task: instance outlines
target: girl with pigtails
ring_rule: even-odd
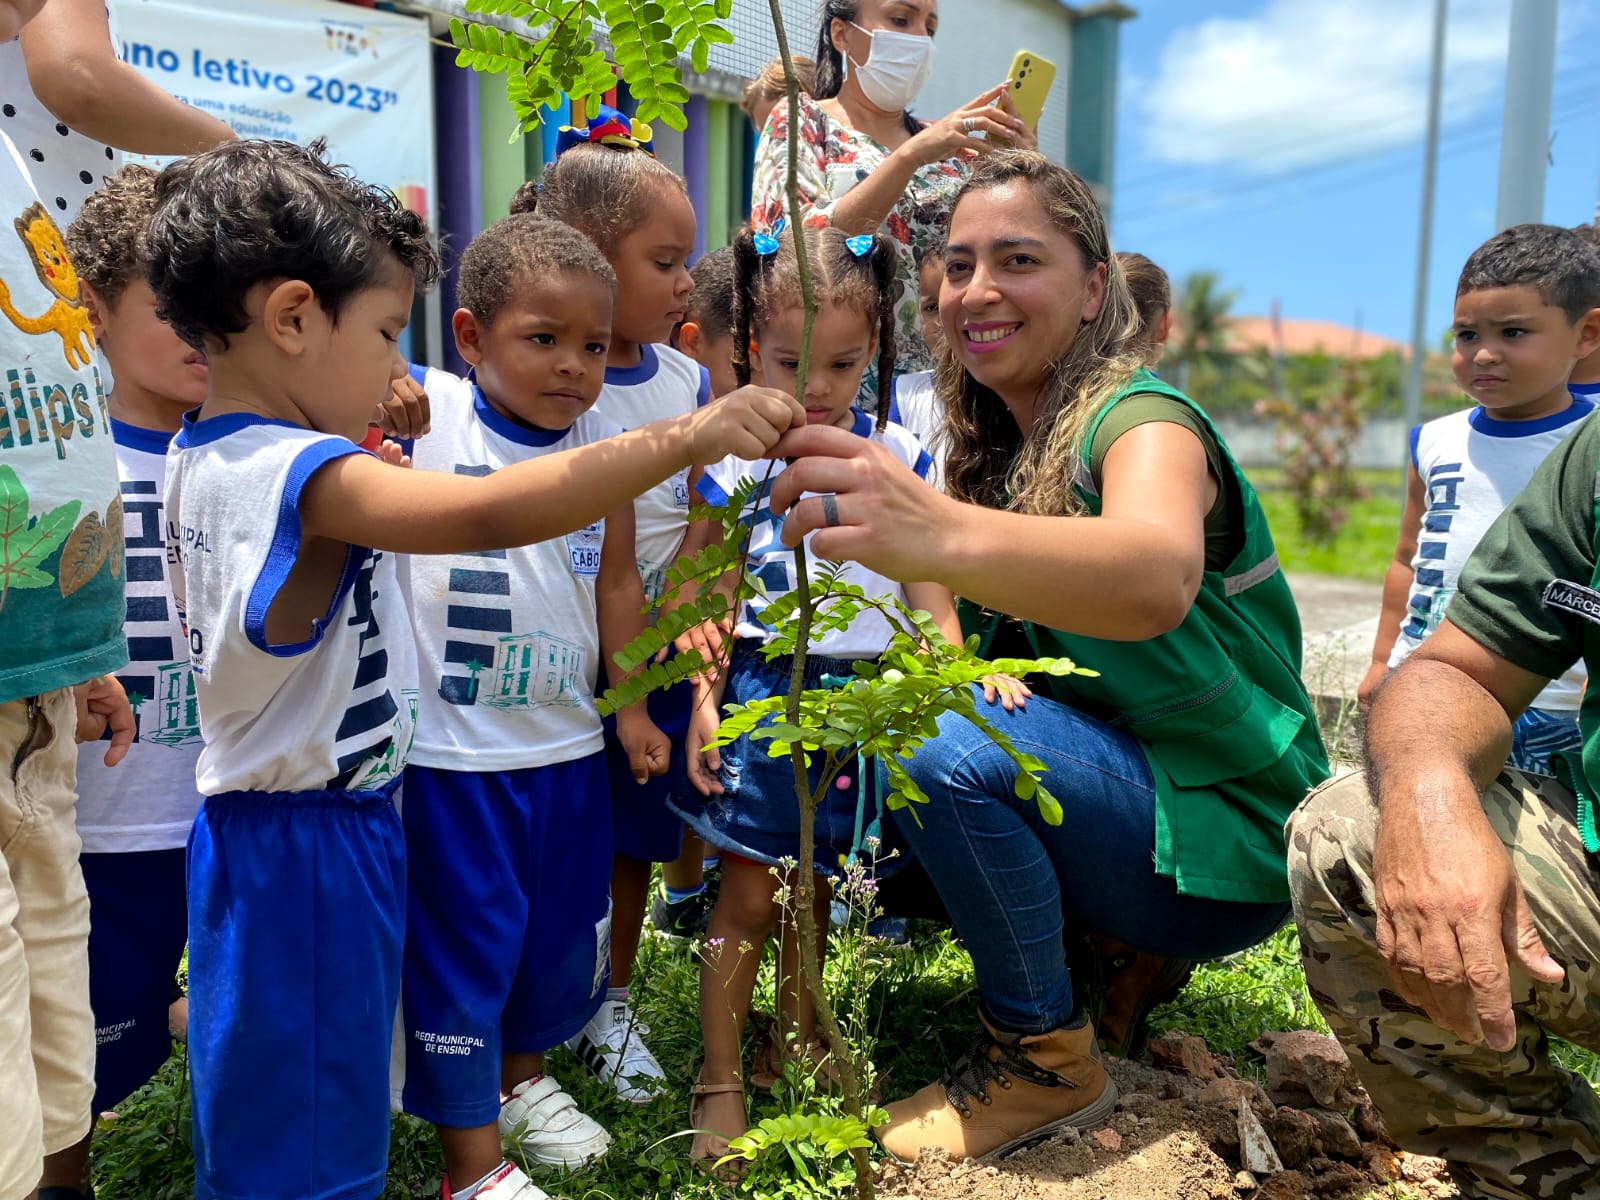
[[[692,1093],[693,1158],[714,1162],[747,1127],[740,1045],[764,944],[775,929],[779,932],[779,1046],[804,1053],[826,1073],[826,1049],[814,1032],[814,1015],[801,978],[798,933],[779,902],[780,891],[794,895],[794,871],[811,868],[816,878],[815,905],[818,931],[828,928],[830,876],[849,855],[862,853],[855,832],[877,826],[878,802],[874,786],[831,789],[817,811],[815,862],[794,866],[800,839],[794,775],[788,758],[770,758],[767,743],[744,736],[720,751],[712,745],[724,703],[747,703],[787,692],[792,667],[789,657],[767,658],[761,649],[775,632],[762,622],[765,606],[795,588],[793,556],[781,541],[783,519],[765,501],[766,488],[786,465],[729,458],[709,467],[697,486],[709,504],[725,504],[745,478],[763,483],[744,511],[751,526],[746,568],[763,582],[765,595],[747,596],[737,608],[730,659],[716,676],[697,680],[686,749],[688,773],[694,791],[672,801],[693,830],[722,853],[722,882],[710,924],[700,980],[701,1018],[707,1058]],[[932,461],[908,431],[888,420],[887,404],[879,404],[876,420],[855,405],[864,372],[876,360],[879,380],[891,377],[896,348],[896,249],[890,240],[872,233],[848,237],[835,228],[804,230],[818,309],[812,335],[803,403],[809,425],[827,426],[874,442],[910,472],[925,477]],[[734,363],[737,379],[793,394],[800,361],[803,308],[793,233],[781,227],[771,233],[744,232],[735,243]],[[803,686],[822,687],[826,676],[850,677],[853,661],[881,656],[893,632],[886,617],[866,611],[846,629],[812,637]],[[873,597],[890,597],[929,612],[951,639],[960,635],[955,603],[946,587],[927,583],[902,584],[850,563],[841,578]],[[1029,691],[1014,680],[998,679],[988,691],[1008,708],[1025,702]],[[818,560],[810,560],[814,579],[821,573]]]

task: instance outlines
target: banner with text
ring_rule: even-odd
[[[347,164],[361,179],[391,188],[408,207],[433,221],[435,186],[434,119],[431,65],[427,21],[321,0],[229,0],[225,5],[192,0],[110,0],[122,58],[163,89],[229,123],[241,137],[279,138],[302,144],[326,136],[333,160]]]

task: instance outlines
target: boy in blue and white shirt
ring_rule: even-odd
[[[407,365],[397,349],[418,287],[434,280],[439,263],[423,222],[386,191],[362,184],[325,162],[320,147],[242,140],[172,164],[157,178],[158,209],[149,234],[150,278],[162,315],[188,344],[205,349],[211,372],[205,406],[187,418],[169,457],[165,503],[174,596],[186,628],[205,741],[197,772],[204,800],[189,851],[190,1024],[196,1195],[352,1200],[382,1192],[389,1144],[389,1055],[399,995],[405,878],[403,832],[392,800],[411,745],[419,696],[415,648],[395,575],[395,553],[463,553],[537,542],[590,525],[674,471],[745,445],[763,453],[794,420],[797,406],[772,392],[746,394],[741,403],[477,477],[395,469],[356,444]],[[487,1200],[536,1200],[544,1194],[511,1167],[464,1189]],[[274,1113],[272,1137],[261,1137],[260,1113]]]
[[[634,504],[624,503],[600,521],[559,538],[505,551],[405,559],[401,575],[413,617],[423,681],[418,738],[405,778],[404,822],[411,870],[402,993],[404,1044],[396,1056],[398,1098],[405,1110],[438,1126],[450,1181],[469,1182],[501,1167],[501,1137],[515,1137],[529,1160],[576,1170],[601,1155],[611,1140],[545,1072],[544,1051],[579,1033],[605,1000],[611,927],[612,799],[595,689],[601,663],[645,630],[645,594],[634,556]],[[592,408],[604,379],[616,285],[612,268],[589,240],[569,225],[521,214],[490,225],[461,256],[454,327],[458,350],[474,369],[468,378],[413,367],[431,400],[431,433],[415,447],[415,466],[477,476],[616,436],[623,430]],[[634,779],[665,772],[672,747],[640,703],[617,714],[617,737]]]
[[[1600,258],[1574,232],[1549,225],[1520,225],[1501,232],[1473,252],[1462,270],[1456,295],[1453,367],[1456,381],[1477,406],[1429,422],[1412,431],[1407,498],[1397,550],[1386,577],[1373,662],[1357,693],[1364,706],[1390,671],[1412,653],[1446,618],[1461,569],[1487,530],[1527,483],[1539,465],[1593,411],[1594,403],[1567,390],[1574,365],[1600,348]],[[1581,663],[1541,692],[1513,726],[1512,767],[1548,774],[1552,753],[1579,749],[1578,711],[1587,679]]]
[[[200,801],[194,774],[201,746],[197,703],[185,637],[170,597],[162,501],[167,449],[186,411],[204,402],[207,382],[206,360],[157,317],[155,299],[145,279],[145,235],[155,208],[154,171],[126,165],[85,202],[65,235],[96,341],[110,366],[116,386],[108,398],[121,496],[126,552],[122,572],[131,662],[117,675],[130,700],[137,725],[134,744],[116,769],[104,766],[102,745],[87,743],[79,750],[77,827],[84,846],[80,860],[92,907],[89,941],[90,999],[96,1026],[94,1112],[109,1110],[146,1082],[170,1054],[169,1010],[186,941],[185,847]],[[87,1138],[52,1161],[51,1176],[86,1179],[89,1142]]]

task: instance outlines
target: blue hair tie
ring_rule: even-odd
[[[578,145],[602,145],[621,150],[640,150],[654,158],[653,133],[649,125],[631,119],[613,107],[601,105],[597,116],[588,120],[582,127],[562,126],[558,133],[556,157]]]
[[[770,231],[754,233],[752,239],[754,248],[759,256],[766,257],[776,254],[780,244],[779,239],[787,227],[786,219],[780,218],[772,227]]]
[[[859,259],[867,256],[874,250],[876,235],[872,233],[864,233],[846,238],[845,245],[852,255]]]

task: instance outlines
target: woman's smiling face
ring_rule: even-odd
[[[1027,429],[1035,400],[1054,365],[1070,348],[1082,324],[1097,317],[1105,296],[1106,265],[1086,263],[1078,241],[1057,229],[1025,180],[965,194],[951,216],[939,313],[944,333],[957,358],[976,381],[995,392]]]

